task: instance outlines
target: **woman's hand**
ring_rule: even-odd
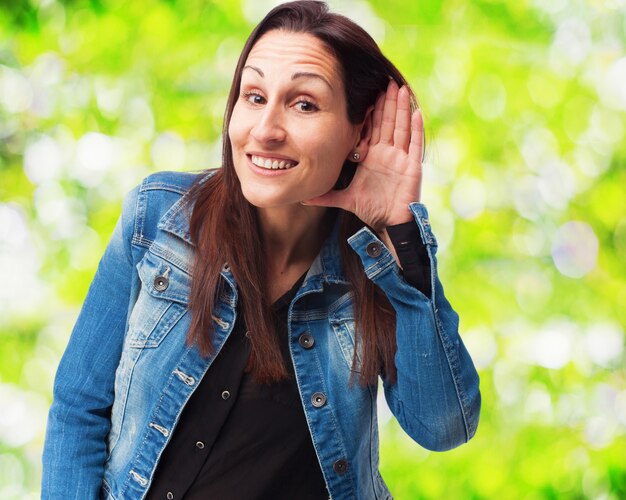
[[[323,195],[306,201],[307,205],[331,206],[341,208],[352,212],[371,227],[380,233],[387,226],[410,221],[414,218],[408,207],[409,203],[419,201],[420,195],[422,170],[421,165],[423,146],[423,123],[421,113],[417,110],[411,115],[409,91],[404,85],[400,90],[395,82],[391,81],[385,93],[379,96],[372,114],[372,131],[368,150],[358,166],[353,180],[346,189],[331,191]]]

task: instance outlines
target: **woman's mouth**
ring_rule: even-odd
[[[255,155],[250,155],[251,161],[255,166],[269,170],[283,170],[291,168],[297,165],[297,162],[294,161],[276,158],[266,157]]]

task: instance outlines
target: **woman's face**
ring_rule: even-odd
[[[234,164],[245,197],[253,205],[264,208],[286,206],[323,194],[332,189],[338,178],[344,162],[358,141],[361,127],[348,121],[345,94],[339,66],[336,60],[318,39],[312,35],[273,30],[263,35],[252,48],[242,73],[240,96],[235,104],[229,128]]]

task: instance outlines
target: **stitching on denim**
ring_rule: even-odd
[[[312,428],[309,416],[310,411],[306,409],[310,402],[309,398],[304,406],[305,417],[316,455],[321,464],[323,461],[318,451],[319,446]],[[293,308],[295,300],[307,295],[314,293],[319,290],[308,290],[293,300],[288,309],[288,316],[287,320],[288,330],[288,337],[291,338],[293,333],[291,325],[292,324]],[[292,350],[290,344],[289,348],[291,360],[294,365],[296,383],[301,400],[303,400],[301,378],[296,368]],[[330,414],[330,418],[333,429],[333,435],[340,435],[336,419],[330,405],[325,407]],[[356,493],[354,490],[354,479],[352,471],[352,467],[349,466],[347,472],[350,477],[346,481],[350,486],[352,494],[349,498],[356,498]],[[323,373],[318,355],[313,352],[313,356],[317,370],[316,373],[320,374],[320,380],[324,385],[324,378],[321,374]],[[342,458],[347,459],[348,455],[343,444],[343,435],[340,441]],[[328,395],[327,387],[322,385],[322,391]],[[310,330],[308,324],[306,329]]]
[[[165,278],[169,278],[169,275],[171,271],[171,267],[170,266],[166,264],[166,268],[164,274],[163,272],[163,277]]]
[[[166,248],[159,243],[155,243],[150,250],[153,254],[158,256],[162,258],[180,269],[186,274],[190,276],[191,270],[189,264],[190,259],[181,258],[180,254],[175,253]]]
[[[192,386],[193,384],[194,386],[195,380],[193,377],[189,376],[180,370],[176,368],[173,372],[173,374],[177,375],[181,381],[182,380],[186,385]]]
[[[145,487],[148,483],[148,480],[134,471],[135,470],[132,470],[129,472],[133,479],[140,484],[140,485]]]
[[[161,257],[156,255],[157,259],[151,258],[154,254],[152,247],[150,250],[144,254],[137,267],[141,281],[150,295],[157,298],[188,305],[189,301],[189,296],[186,290],[189,286],[185,283],[186,279],[176,280],[174,279],[172,283],[180,284],[185,289],[181,292],[175,292],[176,286],[169,286],[167,290],[161,292],[154,289],[153,278],[154,272],[160,273],[160,271],[165,265],[165,271],[162,276],[168,277],[172,269],[167,261],[163,262]],[[181,272],[175,271],[176,275],[190,276],[182,270]],[[141,270],[145,267],[149,268],[145,272]]]
[[[327,319],[328,315],[327,310],[322,308],[311,310],[306,311],[294,310],[292,316],[292,321],[302,322],[305,321],[311,321],[322,320]]]
[[[136,211],[135,227],[134,232],[136,238],[141,242],[144,238],[143,231],[145,220],[145,214],[147,202],[147,197],[145,193],[140,189],[137,200]]]
[[[171,191],[180,194],[186,194],[189,190],[187,186],[182,186],[178,183],[169,182],[164,180],[152,180],[156,177],[162,176],[162,173],[157,173],[149,176],[145,179],[142,185],[142,190],[157,190],[161,189]],[[217,169],[209,172],[204,171],[200,172],[177,172],[178,175],[187,176],[194,182],[192,183],[198,182],[202,184],[212,177],[217,173]],[[197,180],[199,176],[203,176],[198,180]],[[195,177],[195,179],[191,179],[191,177]]]
[[[153,348],[158,347],[161,343],[169,334],[174,327],[187,312],[187,307],[177,303],[171,303],[164,311],[160,318],[152,329],[147,337],[135,340],[130,342],[129,345],[136,348]],[[157,326],[159,326],[159,333],[158,337],[153,333],[157,330]],[[164,324],[160,326],[162,322]]]
[[[433,301],[433,306],[432,310],[435,322],[436,329],[444,351],[452,377],[463,420],[466,437],[467,442],[471,435],[467,418],[468,411],[465,402],[465,398],[463,394],[463,390],[460,385],[458,355],[454,351],[454,346],[446,332],[440,319],[438,314],[438,310]]]
[[[151,427],[155,429],[160,432],[163,436],[168,437],[169,435],[169,430],[164,427],[159,425],[152,422],[150,422],[149,425],[149,427]]]
[[[224,321],[220,318],[214,315],[212,315],[212,319],[223,329],[228,329],[230,325],[228,322]]]
[[[371,279],[373,279],[377,277],[381,274],[387,271],[396,262],[392,255],[389,252],[385,257],[368,266],[365,270],[366,275]]]
[[[122,386],[124,390],[120,395],[119,399],[120,415],[119,431],[114,443],[111,443],[110,456],[112,455],[113,451],[117,446],[121,437],[121,431],[124,425],[124,422],[126,418],[128,397],[130,390],[131,382],[135,367],[139,358],[139,354],[135,354],[127,353],[128,365],[127,375],[123,380],[124,384]],[[125,334],[125,342],[126,342],[129,332],[128,329]],[[121,363],[124,358],[122,357],[119,363]]]
[[[156,418],[161,411],[165,400],[169,398],[172,390],[179,392],[178,388],[174,386],[174,378],[170,377],[162,391],[157,403],[152,413],[151,418]],[[186,406],[193,392],[191,390],[186,392],[185,397],[177,407],[177,413],[173,419],[173,427],[181,416],[182,411]],[[188,359],[191,356],[196,357],[196,347],[190,346],[185,349],[180,361],[184,365],[189,362]],[[151,440],[149,432],[145,432],[141,447],[142,449]],[[159,449],[154,464],[158,463],[159,460],[167,443],[166,441]],[[210,363],[208,358],[202,371],[199,375],[201,379],[209,368]],[[180,377],[177,372],[185,376],[188,376],[178,369],[172,372]],[[156,465],[153,465],[153,472]],[[192,379],[193,377],[188,377]]]
[[[141,246],[147,249],[148,248],[152,245],[153,241],[149,239],[134,235],[132,239],[132,243],[137,246]]]
[[[431,250],[431,248],[427,247],[427,254],[429,258],[430,262],[430,274],[431,296],[430,301],[431,299],[434,309],[435,307],[434,311],[436,314],[439,310],[435,308],[437,295],[436,287],[437,273],[437,262],[435,254]]]
[[[332,404],[327,404],[320,408],[313,408],[312,412],[320,412],[327,411],[330,416],[331,426],[333,430],[333,435],[342,437],[339,441],[341,457],[346,460],[349,458],[347,451],[344,445],[344,438],[341,432],[335,416],[335,413],[332,409]],[[345,472],[351,476],[349,483],[352,494],[349,498],[357,498],[356,492],[354,489],[354,479],[352,471],[352,463],[348,461],[348,470]],[[315,355],[314,360],[317,367],[317,373],[322,374],[323,372],[319,358],[319,356]],[[324,377],[320,375],[320,379],[322,383],[322,391],[324,394],[328,394],[328,388],[324,385],[325,381]],[[309,397],[306,404],[312,404]],[[310,431],[312,438],[313,440],[313,433]]]
[[[172,192],[183,195],[187,193],[188,189],[179,185],[172,183],[152,181],[148,181],[141,187],[145,191],[163,190]]]
[[[328,311],[329,315],[333,314],[341,307],[347,302],[354,302],[354,294],[350,289],[335,301],[328,307]]]
[[[370,474],[372,489],[377,500],[378,498],[378,490],[376,482],[378,472],[378,459],[377,450],[374,450],[374,446],[379,447],[377,410],[377,396],[378,386],[368,384],[367,388],[370,396],[370,423],[369,427],[370,431]]]
[[[415,202],[408,205],[418,226],[423,243],[427,246],[437,247],[437,240],[432,232],[428,216],[428,211],[425,205],[419,202]]]

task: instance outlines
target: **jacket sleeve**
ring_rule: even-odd
[[[120,359],[125,334],[134,267],[131,251],[131,241],[134,224],[137,190],[133,190],[125,199],[123,211],[99,265],[57,371],[53,391],[53,401],[49,414],[43,456],[42,499],[86,499],[99,497],[106,454],[106,440],[110,427],[110,415],[114,397],[115,372]]]
[[[405,281],[393,256],[381,241],[366,227],[347,240],[361,258],[366,275],[385,293],[396,312],[396,331],[397,351],[395,357],[398,381],[394,384],[383,381],[387,403],[402,427],[414,440],[427,449],[439,452],[453,448],[467,441],[476,433],[480,410],[479,376],[458,332],[458,316],[446,298],[438,276],[436,256],[437,242],[431,231],[426,206],[414,202],[409,205],[430,259],[431,290],[430,298]]]

